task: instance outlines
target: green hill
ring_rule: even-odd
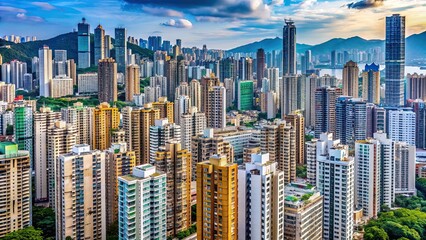
[[[77,32],[70,32],[55,37],[50,39],[17,44],[13,43],[0,39],[0,53],[3,57],[3,62],[8,62],[14,59],[17,59],[21,61],[31,62],[31,58],[38,55],[38,50],[45,45],[49,46],[50,49],[55,50],[67,50],[67,55],[69,59],[73,59],[77,60],[78,53],[77,46]],[[128,49],[132,49],[132,53],[136,53],[144,57],[153,58],[153,52],[147,49],[143,49],[136,45],[128,43]],[[91,37],[91,58],[93,63],[94,56],[94,52],[93,35]],[[10,48],[3,47],[8,44]]]

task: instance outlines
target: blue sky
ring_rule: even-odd
[[[121,0],[85,1],[81,0],[39,1],[27,1],[5,0],[0,3],[0,36],[13,34],[22,36],[34,35],[41,39],[53,37],[59,34],[72,31],[83,16],[90,23],[92,32],[99,22],[106,30],[108,34],[113,34],[113,29],[120,26],[128,28],[128,35],[145,39],[150,35],[160,35],[174,43],[175,38],[181,38],[185,47],[197,46],[201,47],[204,43],[210,48],[220,48],[227,49],[265,38],[272,38],[281,35],[284,18],[293,18],[298,29],[297,36],[299,43],[315,44],[320,43],[335,37],[349,37],[357,35],[369,39],[384,39],[384,17],[396,13],[404,14],[407,18],[407,35],[426,31],[426,0],[289,0],[133,0]]]

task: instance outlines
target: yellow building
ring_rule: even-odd
[[[197,239],[201,240],[218,239],[228,240],[229,239],[238,239],[238,164],[228,162],[226,156],[218,155],[213,155],[209,161],[202,162],[197,164]]]
[[[105,168],[104,170],[105,174],[106,192],[105,196],[106,212],[106,226],[110,226],[114,222],[118,220],[118,197],[119,193],[118,186],[118,177],[127,175],[132,174],[132,170],[136,165],[136,157],[134,151],[128,151],[127,147],[125,142],[120,142],[116,143],[112,143],[112,146],[106,151],[105,156]]]
[[[0,210],[0,238],[11,232],[22,229],[31,225],[31,221],[30,217],[31,213],[31,184],[30,159],[28,151],[20,151],[17,144],[9,142],[0,142],[0,156],[1,160],[0,165],[0,170],[3,174],[0,174]]]
[[[297,110],[290,114],[285,116],[285,121],[291,124],[295,130],[296,132],[296,162],[299,166],[305,164],[305,124],[305,120],[301,111]]]
[[[160,97],[157,102],[153,102],[151,106],[155,109],[159,109],[160,111],[160,118],[167,118],[169,123],[174,123],[174,103],[172,102],[167,101],[167,97]]]
[[[92,135],[92,143],[91,145],[92,149],[103,150],[108,149],[111,145],[112,134],[112,130],[118,129],[120,120],[120,115],[117,107],[111,107],[108,103],[104,102],[99,105],[93,112]]]
[[[170,141],[163,146],[156,152],[155,165],[158,171],[166,173],[167,177],[167,236],[174,236],[179,232],[188,229],[191,225],[191,155],[187,149],[181,149],[180,139]]]
[[[145,104],[143,108],[137,108],[127,107],[122,110],[123,122],[123,129],[125,132],[125,141],[127,144],[129,151],[134,151],[136,156],[136,165],[140,165],[144,164],[149,163],[150,151],[150,136],[149,132],[150,130],[150,126],[155,126],[155,120],[160,119],[160,109],[154,109],[151,104]]]

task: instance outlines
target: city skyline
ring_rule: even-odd
[[[0,35],[36,35],[38,39],[47,39],[63,33],[70,32],[77,28],[77,24],[84,16],[91,25],[91,33],[98,24],[102,24],[108,34],[113,36],[115,27],[124,27],[128,29],[128,35],[145,39],[150,35],[161,35],[165,39],[173,40],[177,38],[183,39],[183,46],[188,47],[196,46],[200,47],[203,42],[210,48],[217,48],[228,49],[265,38],[277,37],[282,35],[280,30],[284,24],[284,18],[291,18],[298,27],[298,38],[300,43],[317,44],[335,37],[348,38],[356,35],[368,39],[385,39],[385,16],[397,13],[407,16],[407,36],[420,32],[426,25],[426,21],[421,15],[426,9],[426,2],[404,0],[400,1],[392,0],[331,1],[313,0],[292,1],[272,0],[205,1],[199,2],[185,1],[117,0],[82,2],[71,2],[62,0],[45,2],[24,2],[14,1],[0,3],[0,28],[4,30]]]

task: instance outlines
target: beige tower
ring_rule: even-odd
[[[380,76],[379,65],[375,65],[373,62],[371,65],[366,65],[365,69],[362,73],[362,98],[370,103],[379,104],[380,104]],[[407,77],[408,82],[410,78],[409,76],[408,76]]]
[[[99,61],[98,66],[98,96],[99,102],[113,102],[117,101],[117,95],[118,91],[117,86],[117,64],[113,58],[109,58],[107,59],[103,59]]]
[[[118,129],[119,124],[120,120],[120,115],[118,111],[118,108],[114,107],[110,107],[109,103],[103,102],[95,109],[93,113],[92,134],[92,141],[91,148],[99,150],[104,150],[108,149],[111,145],[112,133],[113,130]]]
[[[305,164],[305,126],[304,119],[303,115],[301,111],[298,110],[286,116],[285,117],[285,121],[291,124],[295,130],[296,132],[296,164],[301,165]]]
[[[229,163],[226,156],[220,155],[212,155],[209,161],[205,161],[197,164],[197,215],[197,239],[210,240],[217,239],[230,240],[234,240],[238,239],[238,165],[235,163]]]
[[[189,96],[191,100],[191,106],[196,107],[200,112],[202,108],[202,102],[201,89],[201,85],[199,81],[194,79],[190,82],[189,89]]]
[[[77,129],[78,134],[77,137],[77,144],[91,144],[92,134],[93,112],[94,108],[82,106],[84,105],[80,102],[76,102],[72,107],[62,108],[61,110],[62,120],[70,124],[74,125]]]
[[[158,170],[167,174],[167,236],[174,236],[179,232],[188,229],[191,224],[191,154],[185,149],[181,149],[181,145],[179,140],[172,140],[167,143],[156,152],[155,165]]]
[[[61,119],[61,112],[53,112],[50,108],[46,107],[41,107],[39,112],[34,113],[34,149],[35,183],[35,202],[40,202],[48,200],[48,166],[47,157],[49,149],[48,150],[47,140],[48,136],[47,134],[48,128],[53,127],[53,124]]]
[[[219,80],[219,79],[214,76],[210,78],[204,78],[201,80],[202,98],[202,111],[206,114],[207,122],[207,126],[213,128],[224,128],[226,125],[226,89],[222,85]]]
[[[126,76],[125,91],[125,100],[129,102],[133,102],[133,95],[138,94],[140,94],[140,70],[138,65],[131,65],[127,66]]]
[[[66,123],[62,121],[56,121],[53,126],[50,127],[47,132],[47,150],[48,148],[47,157],[47,165],[48,169],[47,173],[48,179],[49,200],[49,204],[51,208],[55,209],[55,197],[57,196],[55,191],[55,187],[57,184],[55,177],[57,172],[57,160],[59,155],[69,152],[72,148],[72,146],[76,144],[77,132],[76,128],[72,125]]]
[[[30,157],[28,151],[20,151],[17,144],[10,142],[0,142],[0,155],[1,161],[0,166],[2,173],[0,176],[0,196],[2,200],[0,202],[0,207],[2,210],[0,220],[0,238],[11,232],[19,230],[31,226],[31,184]]]
[[[358,80],[359,73],[359,69],[356,62],[354,62],[351,60],[344,65],[343,74],[343,95],[347,96],[351,96],[355,98],[358,98],[359,94],[359,78]]]
[[[185,113],[180,116],[181,134],[181,138],[182,148],[184,149],[188,149],[191,153],[191,147],[192,137],[203,133],[203,131],[206,127],[206,118],[204,113],[198,112],[196,107],[191,107],[193,108],[190,108],[188,113]]]

